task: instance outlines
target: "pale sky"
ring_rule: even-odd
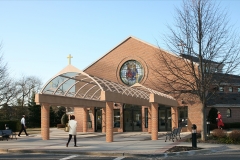
[[[4,59],[7,63],[12,77],[20,78],[22,75],[29,76],[36,76],[42,79],[43,83],[47,82],[51,77],[55,75],[61,70],[68,65],[68,61],[67,57],[70,53],[73,57],[70,63],[82,71],[88,66],[112,49],[128,37],[133,36],[154,45],[161,44],[161,36],[167,31],[166,24],[173,24],[173,20],[175,8],[182,4],[182,0],[118,0],[65,0],[54,0],[50,1],[46,0],[18,0],[0,0],[0,40],[2,44],[1,52],[3,53]],[[216,0],[221,3],[221,7],[226,8],[229,15],[230,21],[239,31],[240,27],[240,0]]]

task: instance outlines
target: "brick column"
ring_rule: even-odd
[[[87,108],[84,107],[83,110],[83,132],[87,132],[87,126],[88,128],[87,123],[87,116],[88,118],[87,112],[88,114]]]
[[[152,116],[151,114],[152,118],[151,116],[152,123],[151,124],[152,129],[151,132],[152,130],[151,136],[152,140],[158,140],[158,104],[156,103],[151,103],[151,110]]]
[[[106,108],[102,108],[102,133],[106,133]]]
[[[152,118],[151,114],[152,116],[151,111],[151,107],[148,107],[148,133],[151,133],[152,127],[152,123],[151,116]]]
[[[50,118],[50,106],[47,104],[41,104],[41,135],[43,140],[49,140],[49,134]]]
[[[106,102],[106,142],[113,142],[113,102]]]
[[[178,116],[177,107],[171,107],[171,111],[172,117],[171,115],[172,121],[172,128],[177,128],[178,126]]]
[[[142,113],[141,124],[142,132],[146,131],[145,130],[145,117],[146,119],[145,114],[145,108],[146,107],[142,106],[141,113]]]
[[[83,112],[83,108],[79,107],[74,107],[74,111],[75,119],[77,122],[77,132],[82,132],[83,130],[83,125],[82,127],[83,122],[83,118],[82,114]]]

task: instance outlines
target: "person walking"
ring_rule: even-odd
[[[23,115],[21,121],[21,129],[18,135],[20,138],[20,136],[23,130],[25,133],[27,137],[28,135],[26,131],[27,126],[26,128],[25,117],[25,115]]]
[[[218,114],[217,119],[217,123],[218,129],[223,129],[221,128],[225,125],[224,124],[222,120],[222,117],[219,111],[216,113]]]
[[[77,126],[77,120],[76,122],[75,117],[76,116],[72,115],[70,116],[70,120],[68,124],[69,130],[69,137],[68,141],[66,145],[66,147],[68,147],[70,140],[71,142],[72,136],[74,136],[74,147],[79,147],[77,145],[76,132],[77,134],[76,130]]]

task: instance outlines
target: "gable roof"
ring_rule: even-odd
[[[170,52],[163,49],[158,46],[156,46],[147,42],[144,41],[132,36],[129,36],[129,37],[125,39],[120,43],[109,51],[95,61],[84,69],[82,70],[85,71],[96,63],[109,54],[111,53],[109,52],[111,52],[120,46],[124,43],[128,41],[129,39],[133,39],[145,44],[154,48],[157,49],[161,50],[174,56],[178,57],[180,57]]]

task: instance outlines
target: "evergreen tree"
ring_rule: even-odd
[[[50,106],[50,127],[52,127],[56,126],[56,115],[54,111],[52,106]]]
[[[218,110],[214,107],[213,107],[209,110],[208,117],[208,122],[209,120],[212,124],[216,124],[217,123],[216,118],[217,118],[217,114]]]
[[[66,108],[62,106],[61,106],[59,107],[58,108],[58,109],[56,113],[56,119],[55,119],[57,124],[61,124],[61,120],[62,116],[66,113]]]
[[[12,111],[10,105],[9,107],[7,103],[5,103],[4,105],[3,103],[2,110],[4,112],[3,117],[4,120],[10,120],[11,115]]]
[[[41,107],[40,105],[36,105],[35,100],[35,92],[32,92],[32,95],[30,101],[29,100],[28,105],[29,115],[25,118],[27,119],[27,123],[28,127],[40,127],[41,125]]]
[[[65,124],[68,123],[68,118],[67,114],[64,114],[61,119],[61,124],[67,125]]]

